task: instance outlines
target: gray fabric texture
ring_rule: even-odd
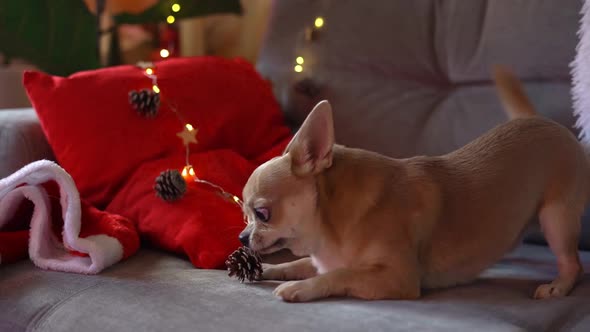
[[[26,262],[0,267],[0,331],[61,331],[341,331],[589,331],[590,324],[590,277],[586,276],[583,281],[568,298],[540,301],[529,298],[539,283],[550,280],[556,274],[556,264],[547,247],[527,245],[522,247],[485,273],[475,283],[447,290],[431,291],[418,301],[365,301],[352,299],[334,298],[307,304],[285,304],[271,294],[277,282],[241,283],[228,277],[225,271],[203,270],[194,269],[187,260],[159,252],[145,249],[125,263],[114,266],[98,276],[81,276],[73,274],[43,271]],[[586,270],[590,268],[590,252],[582,255]]]
[[[24,108],[20,109],[0,109],[0,178],[6,177],[30,162],[41,159],[54,159],[52,151],[43,133],[38,119],[33,109],[29,108]]]

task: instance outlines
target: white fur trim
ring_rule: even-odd
[[[117,239],[104,235],[96,235],[85,238],[79,238],[81,226],[81,206],[79,194],[73,180],[67,172],[52,161],[42,160],[27,165],[7,178],[0,180],[0,228],[13,216],[20,202],[25,198],[31,200],[35,207],[30,225],[31,229],[29,244],[29,254],[32,260],[37,266],[46,269],[89,274],[95,274],[120,260],[123,255],[123,248]],[[51,205],[46,191],[39,185],[51,180],[57,181],[60,189],[60,200],[64,222],[63,241],[67,247],[82,253],[86,253],[90,257],[82,257],[70,254],[56,237],[51,228]],[[24,186],[16,187],[22,184],[29,184]]]
[[[576,126],[580,131],[580,138],[586,149],[590,151],[590,0],[585,0],[581,11],[582,17],[580,21],[580,27],[578,32],[579,36],[579,42],[576,49],[577,51],[575,58],[571,65],[572,69],[572,91],[574,114],[577,118],[576,122]]]
[[[94,269],[101,270],[114,264],[121,260],[123,257],[124,250],[122,244],[115,238],[103,234],[99,234],[80,239],[82,241],[87,241],[89,246],[96,248],[90,251],[91,258]]]

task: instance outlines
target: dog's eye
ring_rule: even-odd
[[[270,213],[269,209],[265,208],[255,208],[254,211],[257,219],[262,222],[268,222],[270,218]]]

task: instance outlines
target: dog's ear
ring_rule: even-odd
[[[334,142],[334,129],[331,105],[325,100],[318,103],[307,117],[285,150],[285,154],[290,154],[292,159],[292,169],[295,174],[299,176],[303,176],[317,174],[332,165],[332,153]]]

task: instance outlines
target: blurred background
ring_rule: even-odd
[[[56,75],[67,76],[77,71],[121,64],[133,64],[139,61],[155,61],[166,58],[182,56],[213,55],[228,57],[242,57],[255,64],[266,25],[272,0],[51,0],[30,0],[12,1],[2,0],[0,4],[0,108],[21,107],[30,106],[21,84],[22,70],[34,68]]]

